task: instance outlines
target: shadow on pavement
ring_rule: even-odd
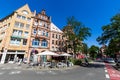
[[[91,63],[87,64],[84,64],[80,65],[81,67],[94,68],[104,68],[105,67],[104,63]]]

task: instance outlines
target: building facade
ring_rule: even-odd
[[[63,40],[62,36],[63,32],[56,26],[51,22],[51,18],[48,16],[46,14],[45,10],[43,10],[39,13],[36,14],[36,12],[31,12],[31,11],[28,5],[27,4],[23,6],[15,11],[11,14],[0,20],[0,59],[1,63],[10,62],[8,63],[12,62],[12,63],[16,61],[18,58],[21,59],[27,59],[27,62],[34,61],[38,61],[34,59],[48,59],[46,58],[50,56],[44,56],[37,58],[36,58],[38,53],[43,52],[41,51],[49,50],[57,52],[60,52],[62,49],[62,44],[63,44],[62,40]]]
[[[51,23],[51,28],[50,33],[51,31],[50,40],[50,50],[56,52],[60,54],[62,53],[63,45],[63,32],[53,23]]]
[[[32,19],[33,21],[32,17],[33,15],[30,10],[28,5],[27,4],[17,10],[15,11],[11,14],[4,18],[0,20],[0,49],[1,53],[0,57],[1,59],[1,63],[10,62],[14,62],[17,58],[18,57],[23,59],[23,58],[28,56],[28,51],[30,42],[30,38],[32,27],[32,21],[33,23]]]
[[[37,57],[37,54],[43,51],[51,49],[50,48],[50,22],[51,24],[50,18],[51,17],[47,16],[45,10],[42,10],[42,11],[34,16],[33,19],[32,29],[30,41],[29,52],[30,56],[29,54],[29,59],[33,61],[38,61],[34,59],[37,59],[38,55]],[[44,59],[46,59],[46,57],[47,56],[42,56],[45,57]]]

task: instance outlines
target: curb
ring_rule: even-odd
[[[116,70],[120,71],[120,68],[116,67],[118,66],[113,66]]]
[[[78,66],[69,67],[59,68],[41,68],[38,66],[36,67],[29,67],[31,68],[27,67],[23,68],[23,70],[40,70],[44,71],[51,70],[67,70],[77,68],[81,66]]]

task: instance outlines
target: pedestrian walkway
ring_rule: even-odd
[[[75,66],[75,65],[71,67],[67,67],[59,68],[46,68],[42,67],[42,68],[39,66],[30,66],[27,64],[22,63],[21,65],[17,64],[7,63],[5,64],[0,64],[0,69],[4,70],[5,69],[15,69],[28,70],[64,70],[71,69],[79,67],[80,66]]]

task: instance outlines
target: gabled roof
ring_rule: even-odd
[[[51,30],[50,28],[51,31],[63,33],[54,23],[51,23]]]
[[[28,5],[29,4],[26,4],[16,10],[14,11],[16,12],[20,12],[24,10],[26,10],[30,13],[32,13]]]
[[[31,11],[28,5],[29,4],[25,4],[25,5],[12,12],[12,13],[1,19],[0,18],[0,22],[4,21],[4,20],[13,15],[14,15],[14,13],[19,11],[23,9],[23,8],[28,10],[30,14],[31,12]]]

